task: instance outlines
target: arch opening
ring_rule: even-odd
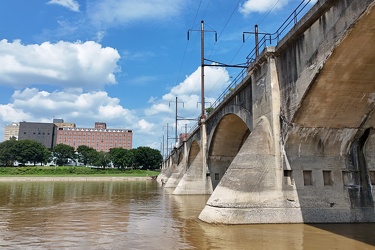
[[[189,168],[189,167],[194,161],[198,155],[200,150],[200,148],[197,141],[193,141],[190,148],[188,156],[188,161],[187,168]]]
[[[216,128],[212,137],[208,154],[208,166],[210,173],[213,189],[215,189],[218,184],[230,165],[233,160],[248,137],[250,133],[250,131],[245,122],[238,116],[234,114],[228,114],[223,117],[218,124]]]

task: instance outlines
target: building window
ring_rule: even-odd
[[[310,170],[306,170],[302,172],[304,173],[303,174],[304,186],[312,186],[313,184],[312,175],[312,171]]]
[[[215,173],[215,180],[219,180],[219,173]]]
[[[323,170],[323,176],[324,186],[332,186],[333,184],[332,175],[332,171],[327,171]]]

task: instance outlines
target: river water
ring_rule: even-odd
[[[0,249],[164,249],[289,249],[375,249],[375,224],[354,224],[308,225],[302,224],[272,225],[213,225],[202,222],[197,219],[209,196],[204,195],[176,196],[172,195],[170,190],[162,188],[155,181],[128,181],[38,182],[0,182]]]

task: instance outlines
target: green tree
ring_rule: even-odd
[[[88,165],[88,164],[92,165],[95,162],[98,155],[98,153],[94,148],[86,146],[87,145],[81,145],[77,147],[78,156],[78,160],[84,164],[84,165]]]
[[[15,161],[16,161],[18,153],[18,140],[17,142],[16,138],[12,137],[11,139],[0,143],[0,161],[2,165],[13,166]]]
[[[18,162],[23,163],[30,162],[34,164],[34,166],[38,163],[42,164],[46,162],[50,157],[50,154],[48,149],[42,144],[36,141],[27,139],[26,140],[22,140],[18,141],[18,146],[17,144],[18,152],[17,157],[16,157]]]
[[[134,154],[133,150],[129,150],[124,148],[111,148],[109,153],[110,159],[115,167],[118,168],[132,167],[133,161],[134,163]]]
[[[208,115],[215,109],[212,107],[207,108],[205,109],[207,114]]]
[[[124,160],[125,150],[127,149],[121,148],[111,148],[109,152],[109,156],[114,166],[114,167],[119,168],[124,168]]]
[[[96,161],[94,163],[95,166],[98,166],[102,168],[105,168],[109,166],[111,161],[110,162],[110,158],[108,154],[109,153],[104,152],[100,151],[102,152],[98,152],[96,159]]]
[[[138,147],[135,152],[135,160],[136,166],[141,167],[148,169],[155,169],[160,168],[160,165],[162,161],[162,155],[161,155],[159,150],[153,149],[149,147]]]
[[[56,165],[61,166],[67,163],[68,161],[68,159],[75,159],[75,152],[73,147],[68,145],[62,144],[57,144],[53,149],[53,157],[55,157]]]

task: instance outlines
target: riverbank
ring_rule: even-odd
[[[0,182],[30,182],[37,181],[41,182],[45,181],[49,182],[64,181],[81,181],[79,182],[86,181],[153,181],[157,179],[152,176],[141,176],[143,177],[132,176],[126,177],[128,176],[0,176]]]
[[[3,177],[58,177],[56,178],[65,177],[129,177],[147,177],[156,176],[161,172],[150,170],[130,169],[104,168],[106,169],[98,168],[93,168],[82,166],[61,166],[57,167],[51,166],[24,166],[22,167],[0,167],[0,178]]]

